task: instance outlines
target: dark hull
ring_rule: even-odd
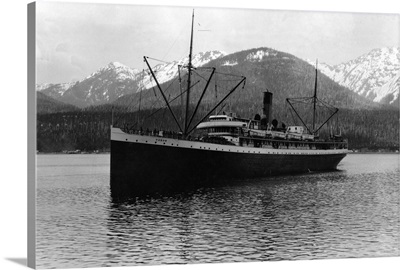
[[[168,147],[168,146],[111,140],[111,192],[113,197],[124,197],[175,192],[189,188],[198,187],[226,179],[259,177],[283,174],[290,174],[314,171],[324,171],[335,170],[339,162],[345,157],[347,153],[321,154],[312,154],[308,153],[291,155],[273,154],[241,153],[179,147]]]

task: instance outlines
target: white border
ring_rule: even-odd
[[[0,140],[2,149],[2,166],[0,195],[1,215],[0,243],[1,248],[0,269],[27,269],[27,267],[9,260],[17,258],[20,263],[26,258],[27,220],[27,189],[26,185],[27,167],[27,102],[26,93],[27,77],[26,73],[27,65],[26,27],[27,23],[27,4],[32,1],[22,0],[15,1],[2,1],[0,10],[1,40],[1,95],[2,99],[1,106],[1,136]],[[332,0],[327,1],[307,0],[298,1],[294,0],[267,1],[255,0],[191,0],[191,4],[195,6],[283,9],[299,10],[336,11],[378,13],[400,13],[400,5],[397,0],[364,1]],[[246,268],[257,269],[359,269],[396,269],[400,264],[400,258],[375,258],[373,259],[355,259],[282,262],[190,265],[131,267],[89,268],[94,270],[115,269],[153,270],[162,269],[238,269]],[[78,2],[164,5],[187,6],[189,1],[185,0],[169,0],[165,1],[155,0],[121,0],[77,1],[65,0],[65,2]]]

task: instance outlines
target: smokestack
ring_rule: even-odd
[[[272,93],[267,91],[268,92],[264,92],[263,103],[263,115],[265,115],[266,120],[265,120],[267,124],[270,124],[272,116],[272,98],[273,94]]]

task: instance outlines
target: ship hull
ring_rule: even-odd
[[[169,193],[201,186],[235,178],[247,178],[286,174],[302,173],[312,171],[324,171],[335,170],[340,161],[346,156],[346,150],[342,149],[336,150],[310,150],[264,149],[226,145],[222,145],[165,138],[127,134],[118,129],[113,128],[111,143],[111,177],[110,182],[112,197],[125,197]]]

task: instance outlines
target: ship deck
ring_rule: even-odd
[[[220,144],[199,141],[194,139],[190,140],[184,140],[172,133],[163,137],[145,134],[127,133],[118,128],[111,128],[111,177],[110,181],[112,196],[116,198],[175,192],[188,188],[198,187],[231,179],[245,178],[264,177],[283,174],[304,173],[312,171],[324,171],[335,170],[338,164],[347,155],[347,149],[304,149],[300,147],[289,148],[285,147],[276,148],[272,147],[272,142],[261,142],[258,148],[250,144],[258,143],[259,139],[245,138],[250,145],[243,144],[243,146]]]

